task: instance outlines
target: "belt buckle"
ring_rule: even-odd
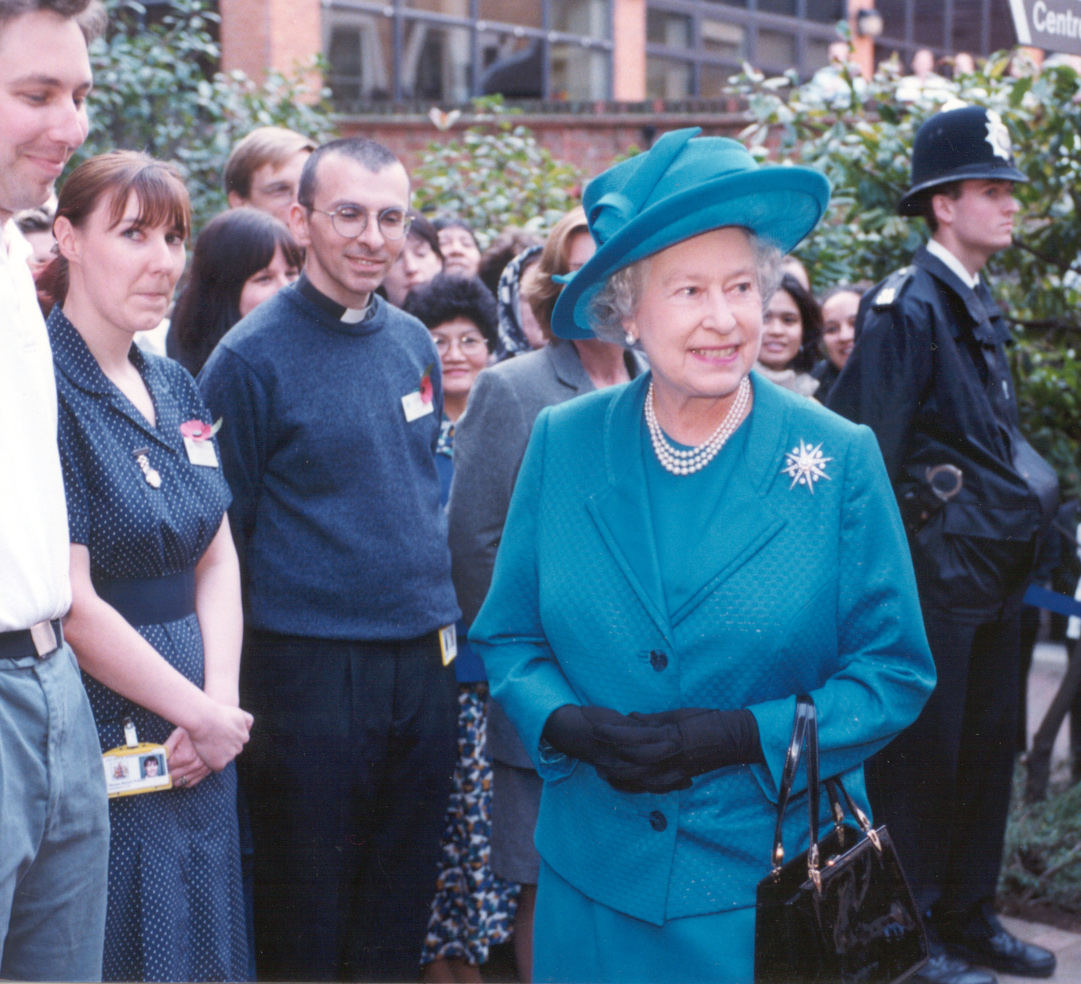
[[[34,644],[37,657],[41,660],[59,648],[56,633],[51,622],[47,620],[33,625],[30,629],[31,638]]]

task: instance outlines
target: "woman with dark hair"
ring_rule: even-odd
[[[487,685],[483,666],[466,641],[466,623],[459,622],[456,670],[459,687],[459,754],[443,837],[441,858],[430,921],[421,959],[425,982],[480,981],[479,967],[488,960],[490,946],[510,939],[518,888],[493,875],[490,862],[490,818],[492,767],[485,750]],[[464,411],[473,382],[485,366],[496,339],[495,299],[481,281],[443,274],[409,292],[402,309],[418,318],[430,330],[441,361],[445,414],[436,454],[446,503],[449,492],[455,423]]]
[[[543,246],[543,236],[524,228],[508,226],[492,241],[482,256],[478,275],[487,288],[497,297],[502,276],[508,265],[533,247]]]
[[[414,210],[409,210],[410,223],[402,251],[387,272],[380,289],[388,301],[400,308],[412,288],[430,281],[443,270],[444,262],[435,228],[429,220]]]
[[[821,353],[824,357],[813,368],[811,374],[820,383],[813,396],[820,402],[826,404],[829,393],[845,364],[855,344],[855,328],[860,302],[864,293],[873,286],[868,282],[833,287],[824,294],[821,302],[822,326]]]
[[[756,368],[769,380],[804,396],[812,396],[819,384],[810,374],[817,356],[822,322],[821,312],[813,296],[790,274],[784,274],[778,287],[770,299],[763,316],[762,340]]]
[[[222,213],[206,224],[196,243],[187,285],[176,307],[166,342],[167,354],[181,363],[193,376],[198,374],[221,337],[240,319],[282,287],[296,280],[303,265],[303,254],[287,227],[268,213],[247,206]]]
[[[478,276],[482,254],[479,242],[472,226],[465,220],[456,216],[440,216],[433,223],[438,235],[438,241],[444,260],[444,269],[447,273],[469,278]]]
[[[134,343],[135,336],[160,324],[182,271],[190,219],[190,200],[177,170],[140,153],[119,151],[90,159],[71,172],[60,194],[54,229],[58,244],[56,303],[48,320],[59,402],[59,440],[69,515],[72,604],[63,628],[81,667],[103,752],[126,744],[126,721],[134,726],[139,741],[164,744],[173,788],[110,799],[111,834],[103,975],[105,980],[241,980],[248,972],[248,958],[238,842],[235,758],[247,740],[252,717],[237,705],[242,626],[239,567],[225,512],[231,497],[221,472],[211,421],[190,374],[170,359],[144,354]]]

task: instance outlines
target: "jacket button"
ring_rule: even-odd
[[[668,657],[663,651],[655,650],[650,652],[650,662],[655,671],[660,672],[667,668],[668,662]]]
[[[651,826],[654,831],[661,832],[667,828],[667,822],[666,818],[662,812],[658,810],[653,810],[649,816],[649,821]]]

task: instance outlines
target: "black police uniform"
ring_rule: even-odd
[[[1038,534],[1051,517],[1057,497],[1056,475],[1020,435],[1014,389],[1005,355],[1010,333],[984,282],[973,289],[924,247],[907,266],[863,297],[857,321],[857,344],[829,396],[830,408],[875,430],[908,530],[928,637],[938,673],[937,687],[917,722],[868,763],[868,788],[876,819],[886,821],[903,859],[918,904],[941,912],[961,912],[993,897],[999,872],[1010,793],[1018,707],[1019,607],[1033,564]]]

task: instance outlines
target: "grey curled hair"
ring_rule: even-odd
[[[590,302],[588,317],[595,336],[600,340],[626,346],[625,324],[635,316],[645,283],[647,267],[652,257],[646,257],[613,273]],[[784,255],[774,244],[758,238],[752,231],[744,230],[754,250],[757,282],[764,310],[780,283],[782,275],[781,264]]]

